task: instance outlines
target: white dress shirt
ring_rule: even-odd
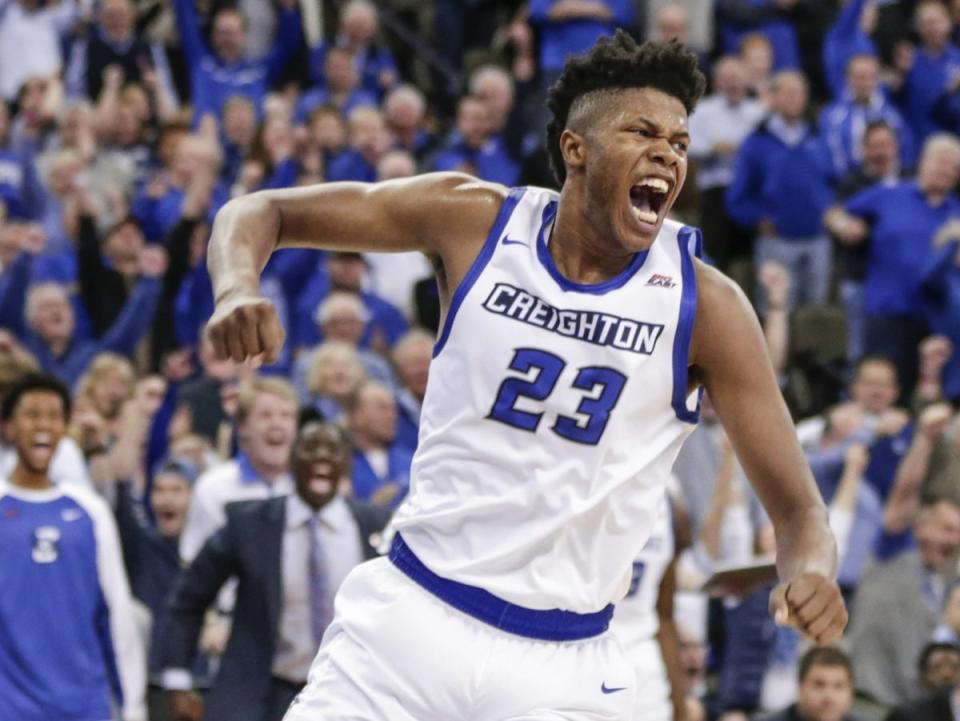
[[[702,189],[727,186],[732,182],[733,170],[733,157],[724,158],[714,155],[713,148],[721,142],[738,147],[755,128],[764,115],[764,108],[757,100],[746,98],[734,105],[724,95],[714,94],[705,98],[697,105],[696,112],[690,117],[689,124],[691,139],[689,154],[698,161],[697,184]]]
[[[210,469],[201,475],[195,484],[183,530],[180,537],[179,547],[181,558],[188,563],[192,562],[206,541],[226,523],[226,504],[238,501],[259,500],[293,493],[293,483],[289,474],[284,474],[269,483],[257,477],[247,461],[242,456]]]
[[[287,500],[285,529],[282,544],[282,560],[281,583],[282,599],[276,649],[272,668],[274,676],[297,684],[305,682],[311,664],[318,650],[318,645],[313,637],[311,624],[310,573],[311,521],[315,513],[298,495],[290,495]],[[364,560],[358,525],[343,497],[337,496],[318,512],[319,523],[316,527],[319,545],[326,563],[330,596],[334,597],[343,580],[353,568]]]

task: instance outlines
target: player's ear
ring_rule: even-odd
[[[585,145],[585,140],[583,136],[569,129],[565,129],[562,133],[559,140],[560,148],[566,167],[579,168],[584,165],[586,152]]]

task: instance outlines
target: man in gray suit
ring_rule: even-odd
[[[947,591],[957,576],[956,554],[960,548],[960,510],[955,501],[945,498],[926,502],[920,509],[911,528],[899,533],[889,526],[890,513],[885,513],[884,529],[877,543],[875,564],[865,573],[855,596],[852,615],[851,638],[857,689],[888,705],[900,704],[917,694],[916,674],[917,660],[937,624]]]

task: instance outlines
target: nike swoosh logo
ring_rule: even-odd
[[[606,687],[605,682],[601,685],[601,690],[603,694],[610,694],[625,690],[628,687],[620,687],[610,688]]]
[[[502,240],[502,244],[505,245],[515,244],[520,245],[527,246],[527,243],[519,240],[510,239],[509,237],[506,237]]]

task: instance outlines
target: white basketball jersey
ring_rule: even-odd
[[[427,567],[442,577],[483,588],[506,601],[529,608],[595,612],[623,596],[629,585],[631,565],[650,535],[678,449],[698,419],[698,397],[687,397],[688,354],[696,308],[696,288],[692,254],[701,240],[698,231],[667,220],[649,251],[639,253],[620,275],[595,285],[573,284],[558,271],[548,248],[559,195],[539,188],[516,188],[504,202],[483,248],[452,297],[436,346],[421,416],[420,441],[411,469],[411,492],[394,517],[393,526]]]
[[[617,635],[628,657],[633,649],[654,638],[659,630],[659,619],[657,607],[661,582],[675,554],[675,539],[670,505],[665,503],[662,511],[658,516],[645,546],[633,563],[630,585],[625,597],[617,603],[611,627]]]

